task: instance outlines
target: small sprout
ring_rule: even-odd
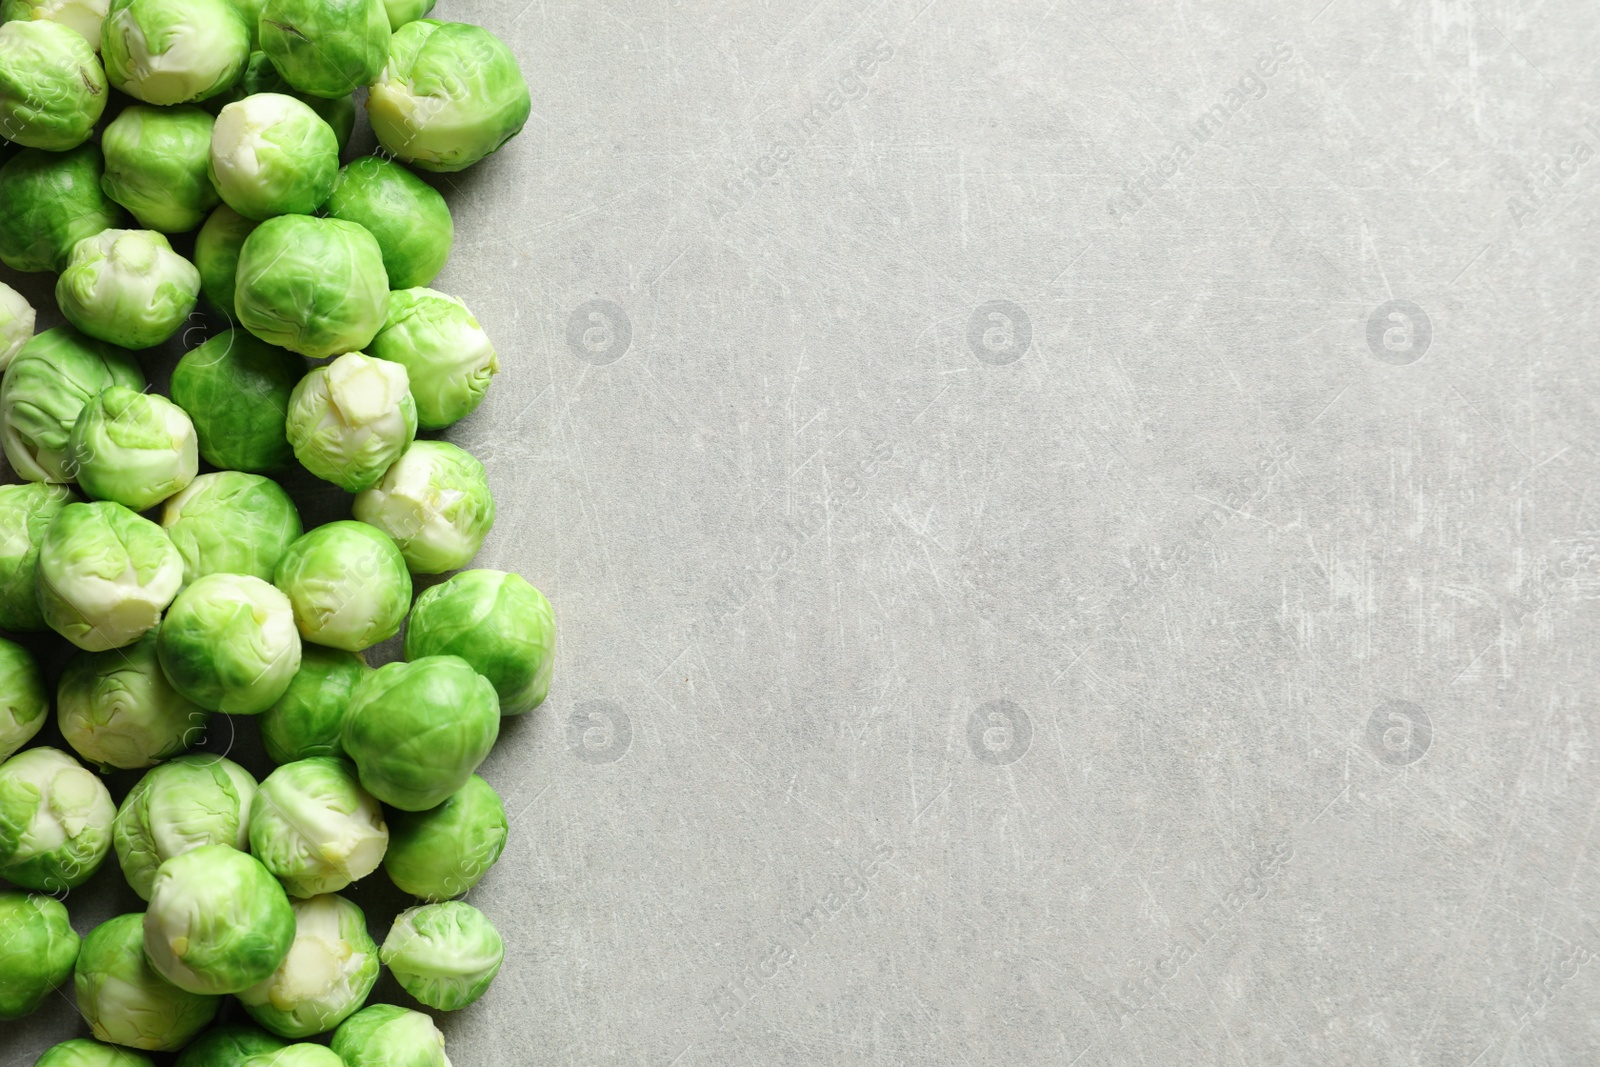
[[[225,91],[240,79],[250,51],[249,32],[237,10],[228,0],[112,0],[102,31],[101,43],[106,73],[114,87],[146,103],[162,106],[198,102]]]
[[[401,553],[389,537],[366,523],[343,520],[316,527],[293,543],[279,563],[273,582],[288,596],[299,631],[306,641],[349,652],[359,652],[396,634],[410,605],[413,584]]]
[[[119,808],[112,838],[124,878],[139,897],[148,901],[158,868],[164,861],[205,845],[223,844],[244,852],[248,847],[248,823],[257,792],[256,780],[243,768],[222,756],[186,755],[152,769],[137,782]]]
[[[128,349],[148,349],[168,339],[183,325],[199,300],[200,276],[194,265],[173,251],[166,237],[154,231],[109,229],[78,242],[56,284],[55,295],[63,315],[84,334]]]
[[[388,59],[391,34],[387,13],[381,0],[266,0],[259,27],[260,47],[289,83],[302,92],[328,98],[347,96],[360,87],[372,84]]]
[[[303,646],[301,665],[283,696],[258,718],[260,734],[269,757],[279,765],[318,756],[339,756],[343,754],[341,737],[344,712],[356,685],[371,670],[359,653],[343,651],[308,643]]]
[[[165,397],[114,384],[83,406],[68,440],[68,458],[76,471],[79,487],[92,498],[113,500],[135,511],[147,510],[188,486],[194,479],[199,466],[195,428],[185,412]]]
[[[221,1005],[221,997],[192,993],[172,984],[153,968],[146,952],[147,914],[135,913],[120,915],[95,927],[84,939],[75,968],[76,1003],[98,1040],[148,1051],[174,1051],[182,1047],[209,1024]]]
[[[407,370],[398,363],[370,358],[360,353],[348,353],[309,372],[293,389],[286,419],[286,433],[298,460],[313,474],[350,492],[361,492],[375,486],[412,443],[417,427],[416,406],[409,392]]]
[[[412,573],[439,574],[465,566],[477,553],[494,522],[495,506],[482,465],[465,450],[443,441],[416,441],[388,470],[380,483],[356,497],[351,512],[359,520],[379,528],[395,540]]]
[[[109,792],[99,777],[57,748],[39,747],[20,752],[0,766],[0,876],[20,887],[55,894],[82,885],[99,869],[110,850],[115,809]]]
[[[291,896],[301,899],[339,891],[378,869],[390,838],[381,806],[359,783],[354,767],[348,761],[332,757],[313,757],[280,766],[265,779],[251,817],[250,834],[251,852],[281,881]]]
[[[116,385],[142,390],[146,382],[138,366],[126,351],[87,337],[70,327],[57,327],[40,333],[23,346],[0,382],[0,426],[6,458],[18,475],[29,481],[69,482],[75,479],[67,453],[69,436],[83,407],[104,389]]]
[[[369,346],[369,354],[405,365],[421,429],[441,429],[477,410],[499,368],[496,352],[478,321],[459,299],[423,287],[393,292],[386,324]]]
[[[285,960],[268,979],[238,995],[250,1016],[273,1032],[287,1038],[305,1038],[334,1029],[363,1005],[379,974],[378,948],[368,932],[362,909],[345,898],[329,894],[292,902],[296,923],[296,938]]]
[[[6,620],[5,627],[15,632],[36,632],[47,628],[39,603],[36,589],[40,547],[46,532],[60,512],[74,497],[66,486],[40,482],[0,486],[0,616]],[[5,756],[4,744],[0,742],[0,759]]]
[[[64,268],[76,243],[105,229],[122,226],[128,217],[120,206],[106,196],[101,187],[103,159],[99,146],[89,143],[65,153],[26,149],[0,165],[0,203],[6,206],[0,213],[0,263],[22,272],[59,271]]]
[[[310,216],[328,198],[337,176],[339,145],[333,128],[310,107],[295,97],[264,91],[224,106],[217,117],[211,138],[210,177],[222,199],[242,216],[258,221],[289,214]]]
[[[456,575],[419,595],[407,627],[404,649],[407,660],[436,655],[458,655],[492,682],[499,696],[502,715],[521,714],[539,706],[548,694],[554,659],[556,625],[552,607],[542,593],[517,574],[491,570],[469,570]]]
[[[446,1055],[444,1036],[427,1015],[392,1005],[378,1004],[363,1009],[342,1023],[333,1036],[331,1050],[343,1060],[344,1067],[451,1067]]]
[[[361,225],[374,235],[380,247],[390,286],[398,290],[428,285],[444,266],[453,245],[454,228],[449,209],[442,195],[398,163],[371,155],[352,162],[341,170],[324,209],[329,216]]]
[[[103,769],[144,769],[179,754],[199,741],[211,715],[175,690],[161,669],[156,652],[156,634],[150,633],[128,647],[92,653],[78,651],[66,665],[57,692],[58,722],[62,735],[82,759]]]
[[[176,596],[160,629],[157,647],[162,667],[176,688],[202,707],[231,714],[250,715],[265,710],[282,695],[299,666],[301,650],[290,602],[276,587],[249,575],[214,573],[197,579]]]
[[[222,471],[197,477],[187,488],[166,502],[161,522],[183,559],[185,584],[212,573],[246,574],[270,583],[277,565],[291,543],[303,534],[300,516],[288,494],[276,483],[262,476],[234,471]]]
[[[420,812],[394,811],[390,817],[390,843],[382,864],[393,883],[404,892],[432,903],[460,896],[475,887],[502,854],[508,835],[508,820],[498,793],[481,777],[472,774],[465,786],[436,808]]]
[[[262,223],[243,243],[237,265],[234,308],[241,325],[268,343],[317,359],[360,350],[370,342],[385,321],[390,290],[378,243],[363,227],[340,220],[285,214]]]
[[[24,146],[58,153],[75,148],[88,140],[106,107],[108,92],[106,75],[90,44],[77,32],[55,21],[6,21],[0,28],[0,137]]]
[[[194,994],[216,995],[241,992],[268,978],[285,959],[294,940],[295,915],[281,885],[253,856],[218,843],[193,849],[164,862],[157,871],[143,922],[145,954],[153,968],[171,983]]]
[[[7,760],[37,735],[45,722],[50,705],[49,691],[41,667],[33,656],[25,647],[0,637],[0,764]]]
[[[0,964],[0,1022],[19,1019],[37,1010],[47,996],[71,976],[82,942],[71,926],[67,909],[60,901],[48,896],[0,891]]]
[[[101,185],[107,196],[126,207],[144,228],[170,234],[194,230],[221,201],[208,175],[214,117],[196,106],[160,107],[135,104],[124,109],[103,131],[101,141],[106,166]]]
[[[38,599],[46,624],[85,651],[101,651],[130,645],[156,626],[164,610],[182,586],[183,559],[162,528],[115,502],[69,503],[48,530],[41,545],[38,578]]]

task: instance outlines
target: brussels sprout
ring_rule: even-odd
[[[154,231],[109,229],[78,243],[57,282],[55,295],[63,315],[84,334],[134,350],[152,347],[170,338],[189,316],[198,300],[200,280],[196,267],[173,251],[166,237]]]
[[[391,539],[367,524],[346,520],[318,526],[293,543],[277,567],[274,582],[293,604],[295,622],[305,640],[349,652],[359,652],[395,635],[411,603],[412,583],[403,558]]]
[[[174,690],[161,669],[156,652],[156,635],[150,632],[129,647],[94,653],[77,652],[64,671],[57,690],[58,723],[63,737],[83,759],[104,769],[137,769],[149,767],[184,751],[199,740],[211,715]]]
[[[120,806],[112,838],[124,878],[141,899],[149,900],[158,867],[169,859],[205,845],[224,844],[244,852],[248,847],[248,824],[257,790],[255,779],[240,765],[219,756],[199,754],[180,757],[151,770],[137,782]]]
[[[0,372],[6,368],[25,344],[33,337],[37,313],[22,295],[4,283],[0,283]]]
[[[237,267],[234,309],[241,324],[265,341],[312,358],[322,358],[362,349],[382,326],[387,312],[388,283],[377,241],[363,227],[339,220],[289,214],[268,220],[251,233],[243,245]]]
[[[391,154],[427,171],[458,172],[495,152],[522,129],[531,111],[530,92],[511,51],[492,33],[476,26],[425,19],[408,23],[394,34],[389,58],[378,80],[370,86],[366,110],[380,145]]]
[[[354,517],[381,529],[395,539],[412,573],[435,574],[463,567],[473,559],[493,524],[496,510],[482,465],[466,451],[444,441],[417,441],[389,468],[380,484],[356,496],[352,510]]]
[[[52,897],[12,892],[0,892],[0,1021],[16,1020],[30,1014],[38,1008],[46,996],[70,976],[80,948],[80,938],[71,927],[66,907]]]
[[[107,788],[98,777],[58,748],[40,747],[21,752],[0,766],[0,875],[19,887],[54,893],[81,885],[96,872],[109,852],[115,808]]]
[[[442,195],[402,166],[390,160],[369,156],[352,162],[341,170],[324,208],[327,215],[363,226],[377,239],[391,288],[406,289],[429,284],[444,266],[453,244],[454,226],[448,207]],[[392,306],[390,324],[394,323]]]
[[[0,382],[0,418],[5,456],[17,474],[30,481],[69,482],[67,448],[69,435],[83,406],[108,386],[121,385],[137,389],[146,385],[142,374],[129,353],[86,337],[70,327],[59,327],[42,332],[23,346]]]
[[[305,898],[340,891],[378,868],[387,847],[388,831],[380,804],[360,786],[354,768],[346,760],[330,757],[314,757],[280,766],[262,782],[260,794],[251,816],[250,835],[252,853],[278,878],[292,897]]]
[[[103,131],[101,144],[106,166],[101,186],[108,196],[128,209],[144,228],[171,234],[193,230],[221,200],[208,175],[213,117],[198,107],[184,106],[165,108],[134,104],[123,110]]]
[[[48,625],[85,651],[102,651],[131,644],[157,625],[161,614],[182,585],[182,559],[162,528],[113,501],[67,504],[48,530],[40,548],[38,583],[39,606]]]
[[[338,140],[332,128],[311,107],[292,96],[264,91],[223,107],[213,129],[210,163],[210,176],[223,201],[244,217],[261,220],[283,215],[308,215],[322,205],[332,190],[338,171]]]
[[[236,1024],[216,1027],[197,1038],[186,1047],[177,1059],[175,1067],[238,1067],[252,1056],[284,1048],[286,1043],[280,1039],[253,1025]]]
[[[88,1039],[73,1039],[54,1046],[43,1054],[35,1063],[34,1067],[153,1067],[152,1061],[142,1054]]]
[[[444,1037],[426,1014],[386,1004],[377,1004],[363,1009],[342,1023],[333,1036],[331,1048],[347,1067],[451,1067],[446,1055]]]
[[[33,655],[22,646],[0,637],[0,764],[7,760],[36,735],[44,724],[49,707],[49,692],[42,671]]]
[[[209,216],[195,237],[194,261],[201,277],[202,294],[211,305],[225,316],[231,317],[234,313],[235,283],[238,260],[244,242],[259,224],[240,215],[226,204],[221,204]]]
[[[556,631],[553,609],[543,594],[519,575],[487,569],[465,571],[419,595],[407,627],[404,649],[407,660],[436,655],[459,655],[493,683],[499,697],[502,715],[520,714],[539,706],[547,696],[553,667]]]
[[[113,500],[135,511],[144,511],[191,484],[198,469],[197,441],[194,426],[185,412],[163,396],[113,384],[82,407],[68,441],[68,458],[80,486],[90,497]]]
[[[390,843],[382,863],[391,880],[400,890],[433,903],[462,895],[477,885],[502,854],[508,835],[508,822],[500,797],[484,779],[473,774],[465,786],[436,808],[420,812],[395,811],[390,818]]]
[[[383,944],[379,957],[405,990],[424,1005],[439,1010],[457,1010],[474,1002],[485,992],[500,970],[504,955],[503,940],[488,918],[476,908],[459,900],[414,907],[399,914]]]
[[[215,995],[240,992],[268,978],[284,960],[294,940],[295,915],[279,882],[253,857],[222,843],[194,848],[162,863],[156,874],[144,920],[144,951],[152,967],[170,982],[192,993]]]
[[[434,8],[436,0],[384,0],[390,26],[392,30],[398,30],[401,26],[426,16]]]
[[[322,97],[344,97],[375,80],[387,60],[391,31],[382,0],[267,0],[259,28],[260,47],[287,81],[302,92]]]
[[[232,714],[249,715],[261,712],[281,697],[299,666],[302,651],[290,603],[281,592],[263,580],[247,575],[213,573],[197,579],[176,596],[160,629],[157,647],[161,665],[177,689],[203,707]]]
[[[259,48],[259,23],[265,7],[265,0],[230,0],[247,26],[250,39],[250,47],[254,54]]]
[[[387,469],[407,450],[416,432],[416,407],[409,393],[407,374],[403,365],[351,352],[309,372],[293,389],[286,419],[286,431],[297,458],[313,474],[351,492],[361,492],[377,484]]]
[[[285,764],[315,756],[338,756],[343,754],[340,739],[345,708],[356,685],[370,670],[360,655],[307,643],[304,647],[301,665],[284,696],[258,718],[260,735],[269,756],[275,763]]]
[[[150,1051],[175,1051],[207,1026],[220,1006],[220,998],[186,991],[168,982],[147,959],[147,914],[124,914],[98,925],[84,940],[74,969],[77,1005],[98,1040]]]
[[[273,1052],[261,1053],[244,1061],[239,1067],[345,1067],[344,1062],[327,1047],[313,1043],[297,1043]]]
[[[94,51],[79,33],[54,21],[9,21],[0,26],[0,136],[26,147],[59,152],[76,148],[90,137],[107,104],[108,90],[106,76]]]
[[[90,143],[66,153],[25,150],[0,165],[0,203],[6,206],[0,213],[0,263],[22,272],[58,271],[65,266],[76,243],[105,229],[122,225],[126,218],[122,208],[105,196],[100,184],[103,171],[101,149]]]
[[[210,464],[227,469],[259,472],[285,467],[294,457],[286,435],[285,422],[290,395],[306,369],[303,358],[263,342],[245,330],[231,329],[214,336],[184,355],[172,373],[171,386],[172,398],[192,416],[198,436],[200,453]]]
[[[303,531],[299,514],[289,496],[274,482],[262,476],[231,471],[200,475],[186,489],[166,502],[161,523],[184,559],[186,584],[212,573],[246,574],[270,583],[279,559]]]
[[[100,48],[102,22],[107,12],[109,0],[0,0],[0,22],[46,20],[64,25],[78,33],[96,50]]]
[[[74,497],[65,486],[39,482],[19,484],[0,486],[0,621],[0,627],[15,632],[28,632],[46,629],[36,592],[39,550],[46,531],[59,513]],[[6,755],[4,742],[0,740],[0,760]],[[6,728],[0,724],[0,737],[6,736]]]
[[[219,107],[250,95],[262,93],[276,93],[294,97],[309,106],[334,130],[341,153],[345,148],[354,129],[356,105],[352,95],[327,98],[303,93],[297,90],[284,78],[264,52],[252,51],[243,79],[232,93],[213,99],[212,104]]]
[[[114,87],[148,104],[169,105],[197,102],[225,91],[240,78],[250,51],[249,32],[237,10],[228,0],[112,0],[102,30],[101,44],[106,73]]]
[[[457,656],[432,656],[405,663],[388,663],[362,680],[352,698],[343,725],[342,746],[358,768],[362,786],[386,804],[407,811],[421,811],[438,806],[463,787],[488,754],[499,733],[500,715],[493,685]]]
[[[370,355],[405,365],[421,429],[440,429],[477,410],[499,368],[496,352],[477,320],[459,299],[422,287],[392,293],[386,324],[369,346]]]
[[[292,902],[296,920],[296,938],[288,955],[272,977],[238,995],[246,1010],[256,1021],[276,1033],[289,1038],[304,1038],[332,1030],[363,1005],[379,974],[378,950],[367,930],[362,909],[342,897],[329,894]]]

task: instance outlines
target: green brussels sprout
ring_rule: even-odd
[[[299,92],[285,79],[265,53],[258,50],[252,53],[243,78],[236,90],[238,99],[258,93],[277,93],[294,97],[309,106],[334,130],[340,152],[345,150],[354,129],[356,107],[354,97],[349,94],[333,98],[322,97]],[[224,99],[223,104],[234,101]]]
[[[404,892],[433,903],[460,896],[477,885],[502,854],[508,835],[508,821],[499,795],[483,778],[473,774],[464,786],[438,807],[420,812],[394,811],[390,817],[390,843],[382,863],[392,882]]]
[[[395,635],[411,603],[412,583],[403,558],[391,539],[368,524],[346,520],[329,523],[308,532],[292,544],[275,571],[274,584],[287,595],[293,607],[295,621],[304,640],[349,652],[359,652]]]
[[[444,266],[454,241],[454,226],[447,204],[437,191],[394,161],[368,155],[342,168],[323,210],[328,216],[361,225],[371,233],[379,243],[390,286],[398,290],[429,284]]]
[[[247,26],[250,39],[250,47],[254,54],[259,48],[259,23],[265,7],[265,0],[230,0]]]
[[[377,1004],[362,1009],[339,1026],[332,1039],[331,1048],[347,1067],[451,1067],[446,1055],[444,1036],[427,1015],[391,1005]]]
[[[107,76],[114,87],[148,104],[173,105],[201,101],[229,89],[241,76],[250,51],[249,32],[237,10],[228,0],[112,0],[102,28],[101,47]]]
[[[7,367],[22,348],[34,335],[36,312],[24,297],[10,286],[0,283],[0,372]]]
[[[29,481],[72,482],[66,450],[69,437],[82,407],[106,388],[116,384],[142,390],[146,380],[128,352],[86,337],[70,327],[57,327],[36,335],[17,355],[0,382],[0,418],[5,456],[17,474]]]
[[[435,6],[436,0],[384,0],[386,10],[391,30],[397,31],[401,26],[425,17]]]
[[[187,488],[166,502],[161,522],[185,562],[184,581],[189,584],[208,574],[227,573],[252,576],[270,583],[278,561],[303,531],[299,514],[288,494],[273,481],[261,476],[231,470],[198,476]]]
[[[322,205],[332,190],[338,171],[338,140],[331,126],[297,97],[264,91],[227,105],[218,114],[213,131],[210,164],[210,176],[223,201],[244,217],[260,221],[283,215],[308,215]]]
[[[465,450],[443,441],[417,441],[390,467],[378,485],[356,496],[352,509],[353,516],[392,536],[413,573],[435,574],[463,567],[473,559],[493,524],[496,511],[483,466]]]
[[[340,891],[378,868],[386,849],[389,835],[380,804],[360,786],[353,766],[341,758],[313,757],[280,766],[265,779],[251,817],[250,834],[251,852],[280,880],[291,897],[306,898]]]
[[[20,644],[0,638],[0,764],[7,760],[33,738],[43,726],[49,707],[49,692],[42,670],[33,655]]]
[[[237,1067],[256,1054],[284,1049],[286,1042],[253,1025],[234,1024],[217,1027],[208,1031],[189,1044],[177,1058],[175,1067]]]
[[[54,1046],[43,1054],[35,1063],[34,1067],[153,1067],[153,1062],[146,1056],[123,1048],[87,1039],[73,1039]]]
[[[480,405],[499,366],[495,350],[475,317],[459,299],[423,287],[391,293],[389,313],[385,325],[369,346],[369,355],[401,363],[406,367],[421,429],[442,429],[471,413]]]
[[[211,464],[226,469],[259,472],[285,467],[293,460],[293,451],[287,439],[285,424],[290,395],[305,371],[304,358],[264,342],[242,329],[231,329],[214,336],[184,355],[172,373],[171,388],[173,399],[191,415],[198,435],[200,454]]]
[[[359,653],[347,652],[308,643],[304,646],[301,666],[283,696],[258,719],[261,738],[269,756],[275,763],[285,764],[315,756],[338,756],[343,754],[340,739],[345,708],[356,685],[370,670]]]
[[[198,300],[200,280],[196,267],[172,250],[166,237],[154,231],[109,229],[78,243],[57,282],[55,295],[62,314],[84,334],[125,348],[140,349],[156,346],[172,336],[192,312]]]
[[[244,1061],[239,1067],[345,1067],[343,1061],[327,1047],[313,1043],[297,1043],[273,1052],[261,1053]]]
[[[380,249],[372,235],[356,224],[301,215],[285,215],[268,220],[251,233],[242,247],[237,267],[234,309],[241,324],[264,341],[316,359],[359,350],[369,343],[386,318],[389,289]]]
[[[163,862],[157,871],[144,921],[144,952],[154,970],[178,987],[192,993],[215,995],[241,992],[268,978],[285,959],[294,940],[295,915],[280,884],[255,858],[226,844],[202,845]]]
[[[382,0],[267,0],[259,28],[260,46],[286,81],[302,92],[321,97],[344,97],[376,80],[388,57],[391,32]]]
[[[198,469],[197,439],[193,424],[182,408],[161,396],[114,384],[83,406],[68,439],[68,458],[83,492],[94,498],[113,500],[135,511],[144,511],[191,484]]]
[[[75,498],[66,486],[40,482],[0,486],[0,615],[5,629],[17,632],[39,631],[47,628],[38,600],[36,589],[40,546],[48,528],[63,508]],[[0,742],[0,760],[6,756],[4,742]],[[5,726],[0,725],[0,737],[6,734]]]
[[[270,978],[238,995],[250,1017],[275,1033],[288,1038],[304,1038],[332,1030],[363,1005],[379,975],[378,949],[368,932],[362,910],[344,897],[328,894],[292,902],[297,925],[295,941],[283,963]]]
[[[490,680],[498,693],[502,715],[521,714],[539,706],[548,694],[554,659],[556,627],[552,606],[541,592],[517,574],[485,569],[465,571],[419,595],[407,627],[404,649],[407,660],[436,655],[457,655]]]
[[[172,603],[158,634],[158,652],[161,665],[176,688],[203,707],[236,715],[252,715],[265,710],[283,694],[300,664],[300,641],[289,600],[271,584],[248,575],[214,573],[200,577],[183,589]]]
[[[79,33],[95,51],[100,47],[102,22],[108,10],[109,0],[0,0],[0,22],[45,20],[61,24]]]
[[[476,1001],[487,989],[500,970],[504,955],[503,940],[486,915],[466,902],[450,901],[409,908],[397,917],[381,948],[380,959],[408,993],[421,1003],[437,1010],[458,1010]]]
[[[377,484],[391,465],[407,450],[416,432],[416,407],[409,392],[407,372],[402,365],[351,352],[311,371],[293,389],[286,419],[286,432],[298,460],[313,474],[350,492],[361,492]]]
[[[80,648],[91,652],[128,646],[154,627],[182,584],[182,559],[161,527],[113,502],[68,503],[46,533],[39,552],[38,601],[47,624]]]
[[[358,768],[362,786],[387,805],[407,811],[421,811],[438,806],[463,787],[488,754],[499,733],[500,715],[493,685],[457,656],[432,656],[405,663],[388,663],[362,680],[350,702],[343,726],[342,746]]]
[[[55,893],[82,885],[97,871],[109,852],[115,809],[107,788],[98,777],[60,749],[42,747],[25,750],[0,765],[0,876],[23,888]]]
[[[148,914],[130,913],[109,920],[94,928],[84,940],[76,962],[74,982],[78,1009],[88,1022],[95,1037],[102,1041],[149,1051],[173,1051],[180,1048],[208,1025],[221,1005],[220,998],[184,990],[170,983],[151,965],[147,951]]]
[[[209,216],[196,235],[194,250],[194,262],[200,274],[202,293],[209,304],[226,316],[234,315],[236,273],[239,256],[244,242],[259,224],[240,215],[226,204],[220,204]]]
[[[160,107],[132,105],[123,110],[102,132],[101,144],[106,166],[101,186],[108,197],[126,207],[144,228],[170,234],[194,230],[221,200],[208,175],[213,117],[196,106]]]
[[[183,755],[150,771],[137,782],[119,808],[112,839],[125,880],[140,898],[148,902],[158,869],[164,861],[205,845],[222,844],[244,852],[248,847],[248,825],[258,786],[248,771],[228,759],[207,754]]]
[[[58,722],[62,735],[82,759],[103,769],[136,769],[150,767],[186,750],[200,739],[211,714],[177,693],[165,676],[156,657],[156,635],[149,632],[131,646],[94,653],[78,652],[72,657],[62,675],[57,692]]]
[[[371,127],[386,152],[426,171],[458,172],[492,154],[522,129],[531,111],[530,92],[511,51],[491,33],[478,26],[424,19],[408,23],[394,34],[389,58],[378,80],[370,86],[367,107]]]
[[[0,203],[6,206],[0,213],[0,263],[22,272],[59,271],[65,266],[75,245],[80,240],[124,223],[126,216],[121,207],[105,196],[100,184],[103,172],[103,158],[97,145],[86,144],[65,154],[26,149],[0,165]]]
[[[71,975],[82,942],[71,926],[66,906],[51,897],[14,892],[0,892],[0,1021],[16,1020],[34,1012],[48,995]]]
[[[54,21],[8,21],[0,26],[0,136],[25,147],[60,152],[79,147],[89,138],[104,111],[108,95],[106,75],[88,42],[77,32]]]

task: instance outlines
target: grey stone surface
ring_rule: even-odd
[[[485,459],[502,510],[480,563],[520,571],[552,597],[562,627],[556,683],[546,707],[510,726],[484,770],[514,819],[506,856],[471,897],[505,932],[509,961],[484,1000],[443,1021],[456,1065],[1583,1064],[1600,1055],[1600,865],[1595,696],[1600,516],[1595,512],[1600,142],[1593,7],[1575,0],[1150,4],[840,0],[798,5],[657,0],[584,4],[444,0],[439,15],[484,23],[513,45],[535,89],[535,117],[501,156],[447,182],[460,240],[438,287],[464,297],[500,344],[504,369],[483,409],[447,434]],[[0,1037],[0,1063],[23,1064],[76,1026],[66,998]],[[80,925],[135,906],[110,870],[72,903]],[[381,932],[402,901],[379,885],[358,894]],[[341,517],[339,496],[298,486],[317,520]]]

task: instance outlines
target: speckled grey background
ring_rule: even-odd
[[[507,855],[471,897],[505,932],[509,962],[485,999],[443,1022],[455,1065],[1584,1064],[1600,1055],[1600,782],[1597,778],[1596,278],[1600,267],[1600,21],[1579,0],[1335,0],[1164,4],[930,0],[445,2],[438,13],[485,24],[513,45],[535,89],[534,119],[506,152],[447,184],[460,239],[439,287],[466,298],[499,344],[504,369],[483,409],[447,434],[485,458],[502,511],[480,563],[520,571],[552,597],[562,626],[557,681],[545,708],[509,729],[485,768],[514,820]],[[0,1061],[22,1064],[75,1027],[63,999],[0,1039]],[[80,895],[80,925],[130,906],[110,870]],[[377,885],[363,891],[379,936],[400,901]],[[343,499],[299,485],[314,520],[339,517]]]

